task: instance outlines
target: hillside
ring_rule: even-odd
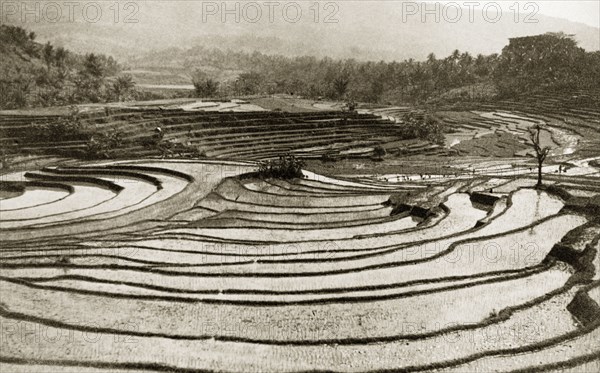
[[[29,107],[44,107],[106,101],[118,101],[126,97],[133,90],[133,81],[127,77],[117,77],[120,67],[112,57],[99,54],[90,53],[83,55],[75,53],[62,47],[57,47],[49,42],[43,44],[37,41],[36,33],[17,26],[1,25],[0,30],[0,104],[0,109],[15,109]]]

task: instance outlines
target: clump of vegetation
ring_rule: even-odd
[[[503,96],[510,96],[521,93],[553,89],[561,90],[579,88],[594,87],[600,77],[600,52],[587,52],[578,46],[573,36],[562,33],[547,33],[541,35],[529,36],[510,39],[509,45],[504,47],[496,68],[492,74],[494,82]]]
[[[258,177],[265,178],[286,179],[303,178],[302,168],[304,167],[304,162],[292,155],[288,155],[280,156],[278,159],[265,161],[261,163],[257,175]]]
[[[380,145],[378,145],[374,147],[373,153],[374,157],[378,160],[382,160],[385,155],[387,154],[387,151]]]
[[[25,131],[26,140],[34,142],[39,141],[48,141],[52,139],[59,139],[62,141],[67,141],[88,140],[90,135],[85,131],[83,126],[80,121],[74,118],[68,118],[62,121],[54,122],[43,124],[38,124],[30,126],[26,132]]]
[[[137,96],[131,76],[119,76],[120,66],[112,57],[93,53],[82,55],[71,52],[61,47],[55,47],[51,43],[41,44],[35,41],[35,33],[29,33],[19,26],[0,25],[0,109],[18,109],[28,107],[43,107],[65,105],[80,103],[120,101],[130,96]]]
[[[114,152],[122,146],[123,142],[123,133],[114,129],[113,131],[106,133],[99,133],[92,135],[87,144],[87,150],[86,154],[88,158],[96,159],[101,158],[108,159],[114,157]]]
[[[116,78],[112,83],[110,87],[116,101],[122,101],[126,100],[131,97],[135,87],[132,75],[126,74]]]
[[[487,318],[489,320],[497,320],[499,316],[499,312],[495,309],[492,309],[489,314]]]
[[[192,77],[192,82],[194,86],[195,92],[197,97],[203,98],[208,97],[214,97],[217,95],[219,87],[219,82],[209,77],[204,71],[196,70]]]
[[[428,114],[421,114],[413,112],[409,112],[403,116],[403,124],[401,128],[402,134],[401,136],[406,139],[418,139],[425,140],[438,145],[443,145],[445,141],[442,125],[438,119]]]
[[[259,93],[264,92],[265,88],[264,84],[265,82],[265,75],[262,74],[255,71],[251,71],[242,73],[231,83],[229,88],[229,92],[235,95],[253,95]]]

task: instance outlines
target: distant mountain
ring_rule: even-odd
[[[261,6],[262,17],[255,23],[251,23],[257,14],[254,8],[239,8],[240,20],[236,23],[235,14],[229,14],[223,23],[223,9],[206,8],[208,2],[178,1],[146,1],[135,3],[138,8],[122,9],[116,14],[114,8],[115,2],[102,2],[102,14],[96,23],[87,22],[76,8],[72,22],[66,19],[67,9],[63,10],[63,21],[56,23],[44,22],[44,16],[39,23],[30,16],[24,24],[19,14],[5,15],[3,21],[37,31],[41,40],[49,40],[79,52],[99,52],[113,55],[123,61],[150,51],[174,47],[183,48],[199,45],[204,47],[248,51],[259,51],[267,54],[327,56],[334,58],[354,58],[360,60],[402,60],[410,58],[422,61],[430,52],[443,57],[456,49],[474,54],[499,53],[511,37],[562,31],[574,35],[580,46],[589,51],[600,49],[600,29],[562,19],[536,15],[537,23],[524,23],[522,14],[519,23],[515,23],[513,14],[503,14],[499,21],[494,23],[485,20],[479,9],[471,23],[466,8],[458,22],[454,23],[441,19],[437,23],[431,14],[424,23],[419,14],[403,17],[403,8],[400,2],[390,1],[368,2],[338,2],[339,9],[325,9],[322,2],[317,23],[315,10],[308,9],[312,2],[302,2],[302,15],[296,23],[291,22],[295,16],[294,9],[288,9],[286,21],[281,6],[274,9],[272,23],[265,6]],[[335,23],[325,23],[324,18],[333,11]],[[138,23],[125,23],[125,16],[130,16],[130,20]],[[235,9],[235,3],[228,3],[229,9]],[[487,15],[492,19],[496,15],[490,11]],[[220,7],[220,2],[210,3]]]

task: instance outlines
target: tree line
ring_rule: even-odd
[[[343,60],[308,56],[298,57],[208,49],[198,46],[185,50],[174,48],[150,54],[138,62],[139,67],[154,66],[179,66],[190,73],[197,97],[225,97],[283,93],[317,99],[347,100],[383,104],[415,104],[472,100],[488,100],[546,90],[558,90],[594,87],[600,79],[600,52],[587,52],[578,46],[572,35],[560,33],[545,34],[511,39],[500,54],[476,55],[456,50],[448,56],[439,58],[432,53],[423,61],[410,60],[386,62],[363,62],[352,59]],[[119,101],[129,99],[161,98],[160,94],[136,92],[132,76],[120,74],[121,66],[111,57],[99,54],[80,55],[49,43],[43,44],[35,42],[36,35],[19,27],[2,25],[0,33],[0,108],[12,108],[65,105],[78,103]],[[222,72],[235,72],[234,78]]]
[[[338,60],[306,56],[293,58],[258,53],[244,53],[195,47],[185,51],[173,50],[153,55],[154,61],[181,59],[188,70],[201,65],[210,69],[196,69],[192,75],[197,94],[202,97],[281,93],[295,94],[311,98],[324,98],[337,100],[351,98],[357,101],[375,103],[415,103],[434,102],[441,97],[448,97],[457,101],[493,99],[544,90],[576,89],[593,87],[600,78],[600,52],[587,52],[578,46],[572,35],[560,33],[549,33],[540,35],[511,39],[501,54],[476,55],[456,50],[448,56],[440,58],[431,53],[425,61],[410,60],[387,62],[360,62],[352,59]],[[218,71],[239,70],[245,71],[234,79],[222,80],[206,71]]]

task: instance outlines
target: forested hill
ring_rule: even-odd
[[[197,97],[234,96],[281,93],[294,94],[316,99],[323,97],[334,99],[388,104],[485,100],[544,90],[576,89],[594,87],[600,79],[600,52],[587,52],[579,46],[572,36],[561,33],[548,33],[511,39],[500,54],[476,55],[456,50],[449,55],[440,57],[430,53],[425,61],[363,62],[352,59],[317,58],[312,56],[298,57],[227,51],[203,48],[171,49],[149,54],[132,61],[137,69],[158,69],[158,75],[169,72],[180,77],[188,77],[195,84]],[[49,43],[41,44],[35,41],[37,35],[19,27],[2,25],[0,29],[0,91],[0,109],[65,105],[88,102],[105,102],[149,98],[153,93],[135,91],[133,76],[119,75],[120,67],[113,58],[91,53],[80,55]],[[146,71],[156,75],[157,71]]]
[[[38,107],[57,106],[81,103],[94,102],[117,101],[124,98],[133,88],[133,81],[127,77],[117,77],[120,67],[112,57],[92,53],[81,55],[70,51],[62,47],[56,47],[49,42],[43,44],[37,42],[35,33],[16,26],[0,25],[0,109],[11,109],[27,107]]]

